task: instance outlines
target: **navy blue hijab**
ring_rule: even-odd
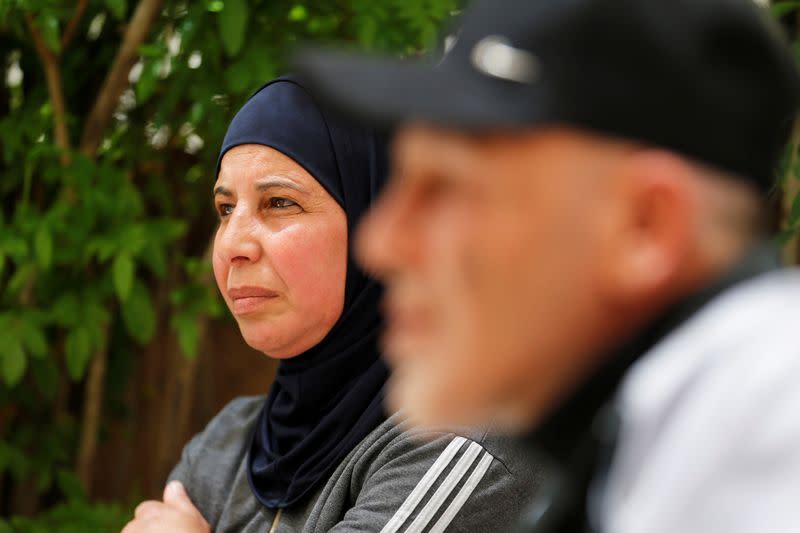
[[[271,508],[287,507],[300,500],[327,478],[348,453],[369,433],[384,420],[383,389],[389,373],[378,352],[377,339],[380,325],[379,308],[380,287],[355,264],[349,251],[343,313],[328,335],[316,346],[293,358],[282,360],[254,430],[247,460],[249,481],[253,492],[262,504]],[[306,89],[293,77],[283,77],[267,84],[251,97],[233,119],[224,139],[217,167],[228,150],[241,144],[258,144],[271,147],[290,157],[308,171],[340,205],[346,213],[348,225],[348,242],[352,243],[353,229],[378,193],[387,175],[385,143],[370,130],[343,123],[322,112]]]

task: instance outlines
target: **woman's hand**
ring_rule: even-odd
[[[163,502],[152,500],[143,502],[137,506],[133,520],[128,523],[121,533],[174,532],[210,532],[210,526],[191,501],[182,484],[177,481],[171,481],[165,488],[163,496]]]

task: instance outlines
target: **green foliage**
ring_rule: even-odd
[[[249,14],[249,7],[246,0],[226,0],[218,18],[219,23],[220,37],[226,52],[230,56],[235,56],[240,50],[244,42]]]
[[[777,1],[772,3],[770,7],[773,14],[778,17],[785,15],[791,12],[800,7],[800,1],[794,0],[784,0],[782,1]]]
[[[18,339],[11,337],[4,342],[2,353],[2,374],[7,384],[12,386],[17,384],[23,376],[27,366],[27,359],[21,343]]]
[[[34,518],[17,516],[8,521],[0,520],[0,533],[12,532],[21,533],[84,533],[88,531],[96,531],[119,532],[131,517],[133,513],[117,504],[90,503],[82,499],[70,499],[66,502],[59,504]]]
[[[127,0],[106,0],[105,3],[109,10],[115,18],[122,21],[125,17],[127,9]]]
[[[155,333],[156,323],[156,313],[152,303],[148,288],[141,281],[136,280],[133,285],[130,297],[122,304],[122,317],[128,334],[138,343],[144,345],[148,343]]]
[[[77,150],[92,108],[138,2],[123,0],[90,0],[69,43],[61,45],[75,15],[74,0],[0,0],[0,58],[7,84],[0,87],[0,403],[0,484],[5,475],[12,485],[33,482],[46,509],[34,518],[15,517],[0,524],[0,531],[118,531],[130,513],[118,506],[89,503],[72,471],[77,451],[84,381],[92,358],[103,354],[128,361],[109,366],[109,373],[136,367],[138,351],[173,334],[183,355],[194,358],[199,350],[202,318],[220,316],[224,309],[210,276],[207,254],[216,219],[209,204],[217,150],[231,115],[255,89],[281,72],[287,49],[304,40],[326,41],[402,55],[415,55],[436,43],[440,25],[459,7],[459,0],[319,0],[304,2],[277,0],[168,0],[139,50],[139,61],[129,75],[130,84],[96,150],[88,155]],[[33,21],[46,47],[54,53],[61,76],[70,149],[60,149],[53,129],[57,111],[26,18]],[[131,372],[106,378],[110,386],[125,387]],[[0,507],[0,515],[15,511]]]

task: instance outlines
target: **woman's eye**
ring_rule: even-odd
[[[232,204],[220,204],[217,208],[218,213],[221,218],[224,218],[232,214],[234,207]]]
[[[287,198],[278,197],[274,197],[269,199],[268,206],[269,208],[278,209],[283,209],[297,206],[297,203]]]

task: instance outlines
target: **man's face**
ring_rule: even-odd
[[[472,136],[418,126],[407,126],[399,132],[394,148],[395,174],[384,195],[361,228],[359,250],[364,264],[387,283],[385,353],[394,367],[390,398],[395,408],[404,408],[419,424],[476,423],[491,417],[517,426],[533,421],[561,394],[568,370],[594,341],[591,321],[599,311],[596,263],[609,197],[600,175],[616,155],[590,138],[556,128],[535,133]]]

